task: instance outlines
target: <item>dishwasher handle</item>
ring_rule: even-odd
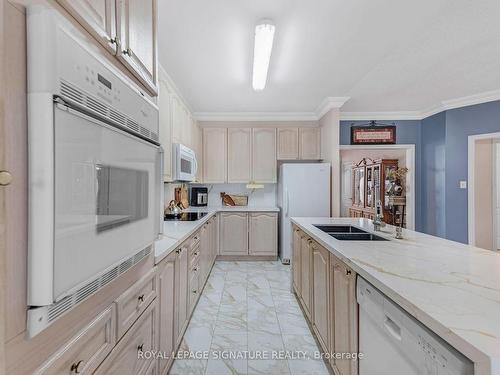
[[[384,326],[391,336],[393,336],[396,340],[400,341],[402,340],[401,333],[401,327],[396,323],[389,317],[385,314]]]

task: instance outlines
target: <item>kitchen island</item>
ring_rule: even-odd
[[[369,232],[373,232],[372,222],[367,219],[327,218],[291,218],[296,231],[301,231],[353,271],[373,285],[403,309],[472,361],[476,375],[496,374],[500,373],[500,254],[493,252],[404,229],[403,234],[404,239],[399,240],[394,238],[395,228],[388,225],[376,234],[390,241],[344,241],[336,239],[319,229],[314,225],[352,225]]]

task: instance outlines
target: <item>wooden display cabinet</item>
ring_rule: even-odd
[[[390,183],[388,176],[390,172],[398,168],[398,159],[379,159],[373,160],[368,158],[364,158],[352,167],[352,205],[349,210],[350,217],[374,219],[376,212],[377,202],[381,200],[384,222],[391,223],[392,219],[389,204],[389,197],[386,193]]]

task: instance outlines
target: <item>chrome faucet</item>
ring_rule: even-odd
[[[376,231],[380,231],[381,228],[385,226],[385,222],[383,220],[383,215],[381,214],[382,210],[381,203],[382,202],[378,201],[376,207],[376,214],[373,220],[374,230]]]

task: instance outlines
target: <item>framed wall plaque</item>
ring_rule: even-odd
[[[366,125],[351,125],[351,145],[368,144],[396,144],[396,125],[378,125],[373,120],[370,124]]]

